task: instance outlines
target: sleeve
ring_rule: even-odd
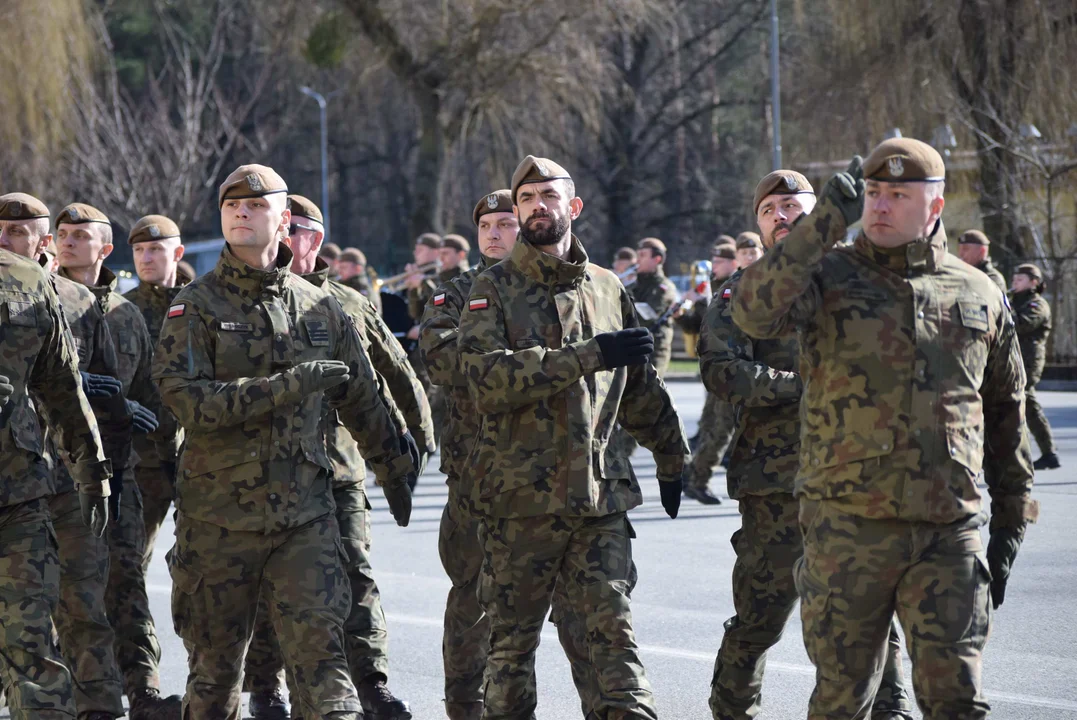
[[[1050,324],[1050,313],[1046,303],[1039,299],[1033,299],[1022,307],[1020,311],[1015,313],[1017,333],[1022,334],[1035,332]]]
[[[704,320],[699,351],[701,376],[707,389],[732,404],[750,407],[777,406],[800,401],[803,389],[800,376],[796,373],[774,369],[754,359],[754,342],[733,321],[729,302],[719,296],[712,301]],[[735,280],[722,287],[733,289],[736,284]]]
[[[419,321],[423,314],[425,306],[428,300],[432,296],[435,286],[433,281],[427,280],[417,288],[408,290],[407,296],[408,300],[408,311],[411,318],[417,322]]]
[[[119,469],[125,466],[130,453],[132,441],[132,424],[123,393],[109,397],[91,399],[90,403],[97,419],[105,453],[114,469]],[[99,305],[95,303],[88,312],[93,314],[93,352],[86,367],[89,373],[120,378],[119,363],[113,339]]]
[[[161,458],[166,461],[175,461],[178,455],[177,439],[178,433],[178,423],[165,406],[152,378],[153,352],[153,341],[145,321],[133,302],[130,306],[132,311],[130,320],[131,330],[139,339],[140,357],[128,394],[129,398],[149,409],[158,418],[158,428],[147,437],[154,443]]]
[[[432,382],[437,385],[452,387],[467,387],[467,379],[462,370],[458,342],[460,331],[460,319],[465,299],[452,282],[441,285],[435,292],[434,297],[444,294],[444,304],[438,305],[429,302],[423,315],[419,340],[419,346],[423,361]]]
[[[745,269],[731,301],[733,321],[750,336],[758,339],[778,337],[814,316],[820,304],[814,274],[824,255],[845,236],[846,226],[842,213],[824,196],[815,210],[809,215],[799,218],[790,234],[761,258]]]
[[[571,387],[583,376],[602,369],[601,353],[597,341],[592,339],[570,344],[560,349],[534,347],[515,351],[511,348],[500,298],[492,281],[484,276],[478,276],[469,297],[469,306],[461,315],[459,340],[462,366],[478,413],[486,414],[510,412],[556,394]],[[475,299],[486,299],[486,307],[471,311],[470,302]]]

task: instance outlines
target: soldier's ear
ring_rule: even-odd
[[[569,201],[570,217],[573,220],[577,219],[582,212],[584,204],[582,199],[578,197],[574,197]]]
[[[185,254],[185,247],[181,244],[175,248],[174,253],[174,262],[179,262]]]

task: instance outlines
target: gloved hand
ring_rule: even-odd
[[[654,340],[652,334],[647,328],[637,327],[596,335],[595,339],[598,343],[602,356],[603,363],[606,369],[613,369],[630,365],[641,365],[646,363],[654,348]]]
[[[100,538],[103,534],[109,521],[108,498],[92,496],[79,492],[79,499],[82,519],[85,525],[90,528],[94,536]]]
[[[408,473],[403,480],[397,480],[392,483],[383,485],[383,491],[392,515],[400,527],[405,527],[409,524],[412,511],[412,493],[409,484],[415,473]]]
[[[146,407],[135,401],[131,400],[126,401],[127,410],[132,418],[132,427],[134,432],[140,434],[146,434],[154,432],[159,426],[156,415]]]
[[[123,387],[120,380],[111,376],[94,374],[80,371],[83,392],[89,398],[101,398],[114,396],[122,392]]]
[[[333,360],[316,360],[299,364],[289,370],[296,378],[300,385],[300,392],[304,396],[324,391],[347,382],[349,378],[349,369],[346,363]]]
[[[7,376],[0,375],[0,407],[6,404],[14,392],[14,387],[11,385],[10,380]]]
[[[821,193],[821,197],[825,197],[841,211],[847,225],[851,225],[859,221],[863,213],[865,185],[862,162],[862,158],[855,154],[846,170],[831,177],[824,186]]]
[[[682,472],[672,476],[664,477],[660,475],[658,477],[661,500],[663,507],[671,519],[675,519],[679,512],[684,484],[683,480],[684,470]]]
[[[1013,528],[1001,527],[991,531],[987,552],[988,565],[992,577],[991,584],[991,593],[994,609],[998,609],[1004,602],[1006,587],[1009,575],[1023,538],[1023,532]]]

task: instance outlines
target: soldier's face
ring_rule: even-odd
[[[524,240],[537,247],[555,245],[571,229],[571,221],[576,219],[582,210],[583,204],[582,199],[569,196],[567,180],[554,180],[541,183],[531,183],[523,185],[517,190],[514,212],[520,222],[520,234]]]
[[[132,248],[136,272],[142,282],[160,286],[167,278],[173,277],[184,250],[179,238],[172,238],[164,240],[136,243]]]
[[[438,261],[438,249],[433,248],[421,243],[417,243],[413,250],[413,255],[416,265],[422,265]]]
[[[761,237],[765,247],[771,248],[788,234],[797,218],[804,214],[810,213],[815,204],[815,196],[809,193],[800,193],[791,195],[771,195],[764,198],[757,211],[757,223],[759,227]]]
[[[300,224],[305,225],[310,221],[304,218],[299,218],[296,223],[291,223],[287,243],[292,250],[295,259],[294,264],[302,268],[299,272],[309,272],[313,271],[318,253],[324,236],[322,232],[312,228],[313,224],[301,228]]]
[[[969,265],[976,266],[983,262],[987,258],[988,251],[988,247],[969,243],[958,245],[958,257]]]
[[[246,247],[259,248],[266,247],[284,236],[291,217],[290,211],[285,207],[286,197],[282,192],[277,194],[253,198],[225,199],[220,211],[222,232],[227,242],[234,247]]]
[[[938,184],[921,182],[893,183],[867,180],[864,209],[861,222],[865,233],[869,240],[880,247],[899,247],[926,236],[940,216],[944,205],[944,200],[938,192]]]
[[[736,270],[738,266],[735,259],[720,257],[716,256],[712,256],[712,278],[718,280],[724,280],[733,274]]]
[[[35,260],[52,240],[52,235],[47,232],[48,220],[43,218],[41,219],[0,221],[0,248],[7,250],[23,257]],[[45,225],[43,232],[41,227],[42,221]]]
[[[75,269],[89,268],[102,261],[112,252],[113,245],[104,238],[104,224],[96,222],[80,224],[61,224],[57,229],[57,259],[60,267]]]
[[[358,274],[358,266],[354,263],[348,260],[337,260],[337,270],[340,280],[348,280]]]
[[[515,244],[519,230],[519,223],[514,214],[510,212],[496,212],[482,215],[479,219],[478,230],[478,241],[480,253],[486,257],[497,260],[501,260],[510,254]]]
[[[763,253],[761,249],[754,247],[747,247],[736,250],[737,262],[738,267],[745,268],[749,266],[763,256]]]
[[[643,273],[651,273],[656,272],[664,260],[663,256],[657,254],[650,248],[645,248],[637,250],[638,264],[638,272]]]
[[[450,247],[446,247],[438,250],[438,255],[442,270],[450,270],[459,267],[461,263],[466,261],[467,253],[455,249]]]
[[[1038,285],[1038,281],[1031,277],[1023,273],[1017,273],[1013,275],[1012,284],[1012,290],[1016,293],[1034,289]]]

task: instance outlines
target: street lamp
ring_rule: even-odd
[[[780,100],[779,53],[779,24],[777,0],[771,0],[770,8],[771,14],[770,61],[771,87],[772,123],[773,129],[772,170],[779,170],[782,166],[781,121]]]
[[[327,114],[327,101],[340,91],[335,91],[325,96],[306,86],[301,86],[300,91],[313,99],[318,103],[320,110],[320,136],[321,158],[321,174],[322,194],[321,211],[323,216],[324,238],[326,242],[330,240],[330,223],[328,177]]]

